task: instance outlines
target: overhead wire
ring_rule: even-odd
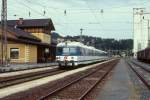
[[[15,1],[24,6],[38,14],[42,16],[43,16],[43,13],[40,12],[27,5],[28,4],[18,1],[20,0],[15,0]]]
[[[84,13],[80,11],[83,10],[87,10],[91,12],[92,13],[92,17],[93,15],[95,19],[98,23],[90,22],[87,24],[99,24],[100,28],[104,27],[103,26],[102,24],[97,17],[97,15],[95,13],[96,10],[98,11],[100,10],[99,9],[94,9],[90,7],[88,2],[86,0],[88,7],[88,9],[77,9],[78,12],[79,10],[79,13]],[[38,11],[33,8],[29,6],[25,3],[25,5],[23,2],[22,6],[23,5],[33,11],[39,15],[43,16],[43,12]],[[45,9],[49,6],[45,6],[41,3],[42,4],[36,3],[34,0],[35,3],[32,2],[28,0],[25,0],[31,3],[32,4],[39,5],[37,6],[45,7]],[[61,23],[63,22],[61,21],[55,23],[61,26],[63,26],[61,25],[66,26],[64,25],[65,23]],[[48,7],[54,9],[58,8],[57,10],[60,11],[59,10],[62,12],[63,10],[64,9],[60,8],[57,7],[55,8],[52,7]],[[69,10],[70,9],[70,11],[76,10],[76,9],[72,9],[71,8],[65,10]],[[51,10],[48,10],[45,12],[49,12]],[[116,21],[117,22],[112,22],[115,23],[120,23]],[[123,12],[117,12],[120,13],[125,13]],[[128,7],[129,6],[125,6],[124,7]],[[77,23],[73,23],[71,24],[75,24]],[[97,13],[101,14],[99,12]],[[120,6],[121,7],[122,7],[124,6]],[[119,7],[118,5],[118,9]],[[115,6],[114,8],[116,8]],[[88,11],[87,13],[89,13]],[[68,24],[67,22],[66,25],[67,24]],[[103,28],[102,30],[104,30]]]
[[[30,9],[32,7],[28,6],[27,5],[25,2],[19,2],[21,1],[17,2],[24,6],[28,8],[35,13],[43,17],[48,18],[50,17],[45,14],[44,16],[42,15],[44,14],[39,11],[35,9],[34,8]],[[34,3],[28,0],[24,0],[27,2],[31,5],[34,4]],[[59,27],[63,27],[65,26],[60,23],[57,23],[55,24],[61,26]],[[40,6],[39,4],[38,6]],[[42,7],[44,7],[43,5]],[[36,4],[35,3],[35,5],[36,5]]]
[[[91,7],[88,2],[89,1],[84,0],[85,3],[90,10],[92,15],[98,23],[97,25],[100,27],[97,29],[99,34],[100,31],[104,32],[104,30],[102,24],[97,17],[93,11]],[[101,30],[98,29],[101,28]]]
[[[69,33],[69,29],[67,22],[68,17],[67,19],[68,14],[67,16],[67,12],[68,11],[64,10],[64,18],[66,22],[66,24],[65,24],[59,22],[63,22],[62,21],[59,16],[59,20],[61,21],[55,23],[55,24],[60,26],[66,29],[67,30],[68,30],[67,32]],[[28,0],[24,0],[26,1],[31,4],[32,4],[46,8],[48,7],[45,5],[40,5],[42,4],[32,2]],[[49,7],[56,10],[54,11],[58,10],[52,7]],[[50,10],[45,10],[46,12]],[[57,18],[58,18],[58,17],[57,16]]]
[[[44,3],[31,2],[33,1],[27,0],[23,0],[29,3],[31,6],[33,4],[34,5],[42,7],[44,9],[45,13],[52,13],[52,12],[49,12],[51,11],[46,9],[48,9],[46,5],[41,5]],[[58,12],[58,10],[56,8],[52,7],[49,8],[53,9],[53,12],[54,14],[54,10],[55,11],[57,14],[61,12]],[[60,17],[56,16],[54,17],[56,17],[60,20],[61,20]],[[48,17],[50,16],[45,16]],[[47,14],[45,14],[45,15],[46,15]]]

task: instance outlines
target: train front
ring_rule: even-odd
[[[59,66],[60,67],[64,67],[75,66],[79,65],[77,63],[78,56],[76,55],[78,55],[77,48],[76,47],[64,46],[57,46],[56,61],[58,62]]]

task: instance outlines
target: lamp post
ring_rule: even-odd
[[[82,44],[83,39],[82,41],[82,34],[84,29],[81,28],[80,31],[80,41]]]

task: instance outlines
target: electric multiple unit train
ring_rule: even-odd
[[[93,47],[87,46],[79,42],[61,42],[63,43],[59,43],[57,46],[56,61],[58,62],[59,66],[60,67],[75,66],[82,64],[87,64],[99,61],[106,60],[108,59],[108,53],[104,51],[96,49]]]

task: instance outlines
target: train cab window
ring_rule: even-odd
[[[66,55],[67,54],[68,55],[70,50],[68,49],[70,48],[63,48],[63,54]]]
[[[63,48],[62,47],[58,47],[56,53],[58,55],[62,55],[63,51]]]

